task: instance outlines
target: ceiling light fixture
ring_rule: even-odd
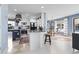
[[[44,7],[45,6],[41,6],[42,10]]]
[[[14,11],[17,11],[17,9],[14,9]]]

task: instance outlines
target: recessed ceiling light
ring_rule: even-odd
[[[17,9],[14,9],[14,11],[17,11]]]
[[[44,6],[41,6],[41,8],[44,8]]]

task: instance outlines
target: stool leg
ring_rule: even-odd
[[[51,46],[51,39],[49,35],[49,42]]]
[[[45,39],[44,44],[46,44],[47,36],[45,36]]]

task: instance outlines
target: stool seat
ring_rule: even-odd
[[[51,35],[49,34],[45,34],[45,39],[44,44],[46,44],[46,42],[49,42],[51,46]],[[48,38],[50,39],[47,39]]]

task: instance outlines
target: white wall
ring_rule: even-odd
[[[51,6],[49,8],[50,10],[46,13],[48,14],[48,18],[49,20],[54,19],[60,18],[66,16],[74,14],[79,13],[79,4],[61,4],[59,5],[58,3],[57,5]]]
[[[36,22],[36,19],[32,18],[30,18],[30,22]]]
[[[1,47],[1,36],[2,38],[1,33],[1,16],[0,19],[0,49]],[[1,15],[1,5],[0,7],[0,17]]]
[[[7,53],[8,49],[8,5],[6,5],[2,4],[1,7],[1,15],[0,16],[1,20],[0,18],[1,24],[0,22],[1,27],[1,31],[0,29],[1,33],[1,40],[2,38],[1,43],[1,53]]]

